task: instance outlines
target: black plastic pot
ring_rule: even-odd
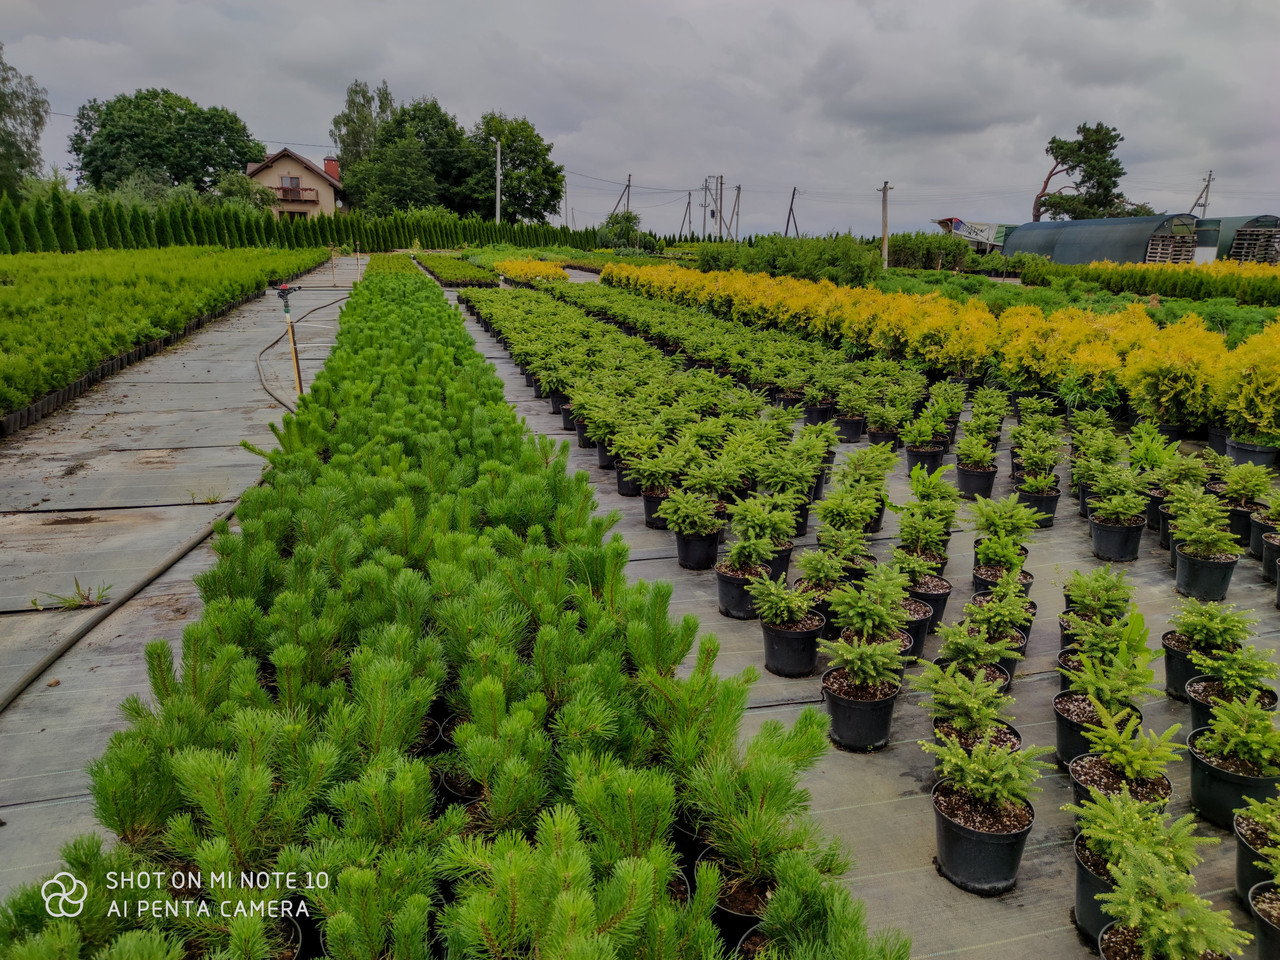
[[[1239,545],[1247,551],[1251,546],[1251,526],[1252,514],[1255,508],[1251,507],[1248,508],[1233,506],[1229,509],[1228,515],[1229,529],[1236,538]]]
[[[745,588],[749,578],[732,576],[716,570],[718,601],[718,610],[721,615],[740,620],[754,620],[758,617],[753,600]]]
[[[614,455],[608,449],[607,443],[603,442],[599,442],[596,447],[598,466],[602,469],[611,470],[615,469],[616,459]]]
[[[1076,778],[1073,766],[1076,761],[1083,760],[1096,754],[1084,754],[1074,758],[1066,766],[1066,771],[1071,784],[1073,802],[1078,805],[1090,799],[1090,790]],[[1161,776],[1169,789],[1165,803],[1172,799],[1172,783],[1166,775]]]
[[[1220,455],[1225,455],[1227,443],[1230,431],[1225,428],[1214,426],[1209,426],[1207,430],[1208,439],[1207,443],[1210,448]]]
[[[806,502],[796,507],[796,525],[793,534],[796,538],[804,536],[808,532],[808,528],[811,502]]]
[[[835,420],[840,440],[844,443],[856,443],[861,439],[865,422],[864,417],[848,418],[836,416]]]
[[[936,799],[939,789],[950,783],[943,779],[933,789],[937,851],[936,863],[941,875],[962,890],[984,896],[995,896],[1015,887],[1018,870],[1027,838],[1034,824],[1034,807],[1031,811],[1033,822],[1019,832],[1004,834],[982,833],[952,821],[937,810]]]
[[[764,660],[766,669],[775,675],[785,677],[810,677],[815,671],[818,653],[818,639],[826,627],[825,618],[820,626],[802,631],[781,630],[761,621],[764,645]]]
[[[1169,645],[1168,638],[1173,632],[1166,632],[1161,641],[1164,652],[1163,660],[1165,672],[1166,684],[1165,691],[1168,696],[1181,701],[1186,701],[1185,686],[1188,680],[1199,673],[1199,669],[1193,665],[1187,652]]]
[[[1141,539],[1145,524],[1145,516],[1132,518],[1137,521],[1124,525],[1108,524],[1100,522],[1096,517],[1091,517],[1089,521],[1094,556],[1103,561],[1118,562],[1131,562],[1138,559],[1141,547]]]
[[[1235,810],[1245,806],[1245,797],[1251,797],[1262,802],[1274,795],[1280,776],[1252,777],[1228,772],[1215,767],[1197,753],[1194,743],[1210,728],[1198,728],[1188,738],[1188,754],[1191,766],[1191,806],[1205,820],[1225,830],[1232,829]]]
[[[1255,919],[1255,960],[1280,960],[1280,928],[1259,914],[1254,907],[1254,900],[1259,894],[1272,892],[1277,885],[1271,880],[1263,880],[1250,889],[1247,900],[1249,911]]]
[[[585,449],[595,449],[598,443],[587,434],[587,422],[575,419],[573,422],[577,437],[577,447]]]
[[[1264,559],[1265,535],[1276,531],[1276,525],[1260,519],[1256,512],[1250,516],[1250,535],[1248,547],[1250,556],[1256,559]]]
[[[1240,829],[1240,814],[1233,816],[1233,828],[1236,844],[1235,871],[1235,891],[1242,902],[1247,906],[1250,889],[1257,885],[1270,879],[1272,874],[1257,866],[1256,862],[1265,859],[1260,850],[1254,849],[1242,835]]]
[[[1191,708],[1190,713],[1191,718],[1190,729],[1194,730],[1210,725],[1214,704],[1193,696],[1189,688],[1193,684],[1201,681],[1214,679],[1210,675],[1198,674],[1189,678],[1183,688],[1187,694],[1185,698]],[[1273,711],[1276,707],[1276,695],[1269,687],[1258,688],[1258,703],[1264,710]]]
[[[572,411],[572,404],[568,402],[564,402],[561,407],[562,426],[564,431],[574,432],[575,428]]]
[[[550,403],[552,414],[560,414],[563,404],[567,399],[567,395],[561,391],[553,390],[548,396]]]
[[[932,605],[922,600],[929,608],[929,613],[918,619],[909,619],[902,628],[912,639],[911,647],[908,652],[908,656],[917,658],[922,655],[926,638],[934,615]]]
[[[1205,560],[1188,556],[1180,545],[1176,550],[1177,558],[1175,588],[1179,594],[1203,601],[1219,601],[1224,600],[1239,558],[1234,558],[1225,561],[1215,560]]]
[[[890,444],[895,451],[898,446],[897,432],[891,431],[881,431],[868,428],[865,433],[870,444]]]
[[[1163,503],[1157,506],[1157,511],[1159,539],[1159,546],[1168,550],[1170,542],[1170,530],[1169,526],[1171,517],[1168,503]]]
[[[1226,454],[1237,464],[1251,463],[1266,467],[1272,466],[1275,460],[1277,448],[1271,445],[1257,444],[1241,441],[1233,437],[1228,437],[1226,445]]]
[[[619,495],[626,497],[639,497],[642,493],[642,487],[638,482],[631,478],[625,467],[619,467],[615,466],[616,482]]]
[[[1158,508],[1164,501],[1163,496],[1149,495],[1146,516],[1146,528],[1156,532],[1159,528],[1159,517]]]
[[[942,465],[942,461],[945,454],[945,448],[939,445],[928,445],[914,446],[908,445],[905,449],[908,476],[916,465],[923,465],[928,471],[932,472],[936,470]]]
[[[1093,493],[1092,488],[1083,483],[1077,484],[1079,515],[1088,519],[1089,513],[1088,502],[1092,497]]]
[[[1085,841],[1082,835],[1078,835],[1073,844],[1076,862],[1074,920],[1081,934],[1091,941],[1096,941],[1102,930],[1110,921],[1110,917],[1103,912],[1101,903],[1095,899],[1098,894],[1110,892],[1115,887],[1111,881],[1095,874],[1086,867],[1079,853]]]
[[[805,405],[805,422],[809,425],[814,425],[828,421],[833,418],[834,410],[832,404],[828,403],[814,405]]]
[[[716,562],[719,543],[719,530],[706,534],[689,534],[675,533],[678,565],[683,568],[693,570],[703,570],[712,568]]]
[[[846,698],[831,691],[826,685],[827,678],[841,668],[833,668],[824,672],[822,693],[831,722],[829,736],[836,745],[846,750],[869,751],[881,749],[888,743],[893,710],[901,685],[888,697],[879,700],[865,701]]]
[[[1054,696],[1054,710],[1057,758],[1061,765],[1066,766],[1074,758],[1090,751],[1091,746],[1084,736],[1084,724],[1071,720],[1058,711],[1058,702],[1070,694],[1068,690]],[[1136,715],[1141,727],[1142,713],[1131,703],[1131,715]]]
[[[644,525],[650,529],[663,530],[668,529],[666,520],[657,515],[657,511],[665,500],[667,496],[644,493],[642,495],[644,514]]]
[[[944,579],[948,586],[946,593],[928,593],[908,587],[908,595],[915,599],[928,603],[934,610],[927,627],[927,633],[934,633],[941,622],[951,593],[951,582]]]
[[[956,472],[956,485],[960,496],[966,499],[974,499],[979,496],[986,498],[990,498],[998,471],[994,466],[986,469],[970,468],[957,463]]]
[[[1277,565],[1280,560],[1280,535],[1273,534],[1263,536],[1262,559],[1262,575],[1265,580],[1271,582],[1277,582]]]
[[[769,560],[769,578],[776,581],[781,576],[785,578],[788,571],[794,545],[789,545],[785,547],[777,548]]]
[[[1054,493],[1040,494],[1033,494],[1017,488],[1018,501],[1042,513],[1046,517],[1036,522],[1038,527],[1042,529],[1053,527],[1056,511],[1061,495],[1061,491],[1055,489]]]
[[[672,823],[672,842],[692,891],[691,881],[696,872],[696,863],[710,847],[705,840],[683,816],[678,816]]]
[[[717,901],[712,908],[711,920],[720,933],[721,939],[727,948],[740,942],[760,921],[760,915],[739,913],[725,907]],[[709,849],[700,857],[699,861],[710,859],[714,854]],[[727,883],[731,878],[726,869],[722,865],[721,872]]]

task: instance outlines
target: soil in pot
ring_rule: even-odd
[[[1257,884],[1271,879],[1270,872],[1258,867],[1256,863],[1265,859],[1261,852],[1263,848],[1275,845],[1275,841],[1258,821],[1239,813],[1234,816],[1233,824],[1236,843],[1235,878],[1235,889],[1238,897],[1247,905],[1249,890]]]
[[[1127,779],[1104,757],[1093,754],[1084,754],[1073,758],[1067,766],[1072,785],[1074,802],[1078,804],[1089,798],[1091,787],[1109,796],[1118,795],[1126,786],[1133,798],[1146,802],[1167,803],[1172,794],[1172,786],[1168,777]]]
[[[1006,571],[1006,568],[988,565],[979,565],[974,567],[973,574],[973,588],[975,592],[979,592],[993,589]],[[1019,587],[1024,595],[1028,594],[1035,577],[1025,570],[1019,570],[1017,577]]]
[[[908,653],[910,657],[917,658],[922,655],[926,637],[933,617],[933,609],[931,605],[914,597],[908,596],[906,600],[902,600],[902,606],[906,610],[908,619],[903,628],[912,638],[912,643]]]
[[[1066,691],[1056,695],[1053,700],[1056,730],[1056,745],[1058,762],[1065,767],[1075,758],[1089,752],[1091,746],[1082,733],[1087,725],[1097,723],[1099,718],[1086,694]],[[1136,715],[1141,725],[1142,712],[1131,706],[1132,715]]]
[[[927,628],[927,633],[934,633],[942,620],[952,588],[951,582],[940,576],[926,575],[914,586],[908,588],[908,595],[929,604],[934,609]]]
[[[818,639],[826,625],[825,617],[812,611],[804,620],[797,623],[780,625],[761,623],[763,635],[765,668],[774,675],[785,677],[803,677],[812,675],[815,671],[818,653]]]
[[[965,891],[985,896],[993,896],[1013,889],[1027,837],[1034,823],[1034,809],[1029,805],[1022,806],[1010,804],[998,809],[978,803],[951,788],[949,781],[943,780],[933,790],[937,846],[937,869],[942,876]]]
[[[826,707],[831,720],[829,735],[833,743],[842,749],[856,751],[871,751],[881,749],[888,744],[893,708],[902,684],[886,683],[871,686],[852,683],[843,668],[833,668],[823,674],[822,683]]]
[[[758,923],[768,903],[772,890],[772,885],[755,884],[735,876],[731,868],[719,860],[710,849],[698,859],[719,865],[723,881],[719,900],[712,910],[711,918],[726,945],[738,943],[745,933]]]
[[[969,751],[977,744],[988,737],[993,746],[1021,749],[1023,740],[1018,730],[1008,722],[999,721],[993,729],[975,734],[962,734],[954,728],[943,718],[933,722],[934,741],[941,743],[943,739],[956,739],[964,750]]]
[[[1185,698],[1191,705],[1191,729],[1209,725],[1215,701],[1226,699],[1221,682],[1209,676],[1197,675],[1189,679],[1184,686]],[[1260,688],[1258,702],[1266,710],[1275,710],[1277,702],[1277,694],[1269,688]]]
[[[1248,905],[1255,918],[1256,956],[1259,960],[1274,960],[1280,956],[1280,892],[1273,881],[1268,879],[1261,882],[1251,889],[1248,896]]]
[[[1276,525],[1265,519],[1266,513],[1256,512],[1250,516],[1250,536],[1248,546],[1249,555],[1255,559],[1262,559],[1264,555],[1265,536],[1270,533],[1274,533],[1277,529]]]

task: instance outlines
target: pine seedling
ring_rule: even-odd
[[[1013,702],[1013,697],[1003,694],[1000,681],[987,680],[981,672],[971,675],[963,671],[958,664],[952,663],[943,668],[929,662],[921,674],[909,680],[912,690],[928,695],[920,704],[933,720],[945,722],[966,739],[982,737],[1006,720],[1005,711]]]
[[[1126,707],[1113,713],[1096,700],[1091,702],[1098,718],[1096,722],[1085,724],[1083,735],[1091,747],[1090,752],[1100,756],[1126,780],[1151,779],[1166,775],[1168,763],[1181,759],[1179,752],[1183,746],[1173,743],[1173,737],[1181,728],[1181,724],[1175,724],[1159,734],[1141,730],[1141,717]]]
[[[1251,692],[1262,690],[1265,686],[1265,681],[1277,677],[1277,667],[1269,650],[1265,653],[1250,644],[1222,649],[1210,656],[1197,651],[1191,651],[1190,658],[1192,663],[1206,675],[1220,682],[1227,699],[1245,699]]]
[[[675,783],[667,773],[659,769],[633,769],[624,767],[610,772],[582,771],[574,778],[571,789],[574,807],[594,842],[592,853],[600,867],[606,871],[623,858],[644,858],[653,846],[665,847],[675,814]]]
[[[698,620],[690,613],[674,623],[670,614],[671,584],[664,581],[653,583],[641,581],[626,588],[619,605],[622,618],[626,626],[626,649],[631,662],[639,669],[650,669],[669,677],[692,649],[698,630]]]

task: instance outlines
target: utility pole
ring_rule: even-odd
[[[683,238],[685,219],[688,219],[690,235],[692,235],[692,192],[689,190],[688,195],[686,209],[683,215],[678,234],[678,240]]]
[[[631,182],[631,176],[629,173],[627,177],[627,182],[614,207],[612,213],[616,213],[619,207],[623,205],[625,200],[625,210],[629,213],[629,205]]]
[[[1210,186],[1214,179],[1213,172],[1214,171],[1210,170],[1207,177],[1203,179],[1204,186],[1189,209],[1189,212],[1194,212],[1198,206],[1200,209],[1200,218],[1203,219],[1207,214]]]
[[[794,216],[793,212],[794,206],[794,202],[799,188],[793,187],[793,191],[788,210],[786,224],[784,228],[784,237],[788,235],[791,227],[794,221]],[[796,237],[799,238],[798,222],[796,224]]]
[[[733,207],[730,216],[730,228],[732,232],[733,239],[736,244],[738,240],[739,203],[740,201],[741,185],[735,186],[735,197]]]
[[[887,270],[889,261],[888,256],[888,192],[894,188],[890,186],[888,181],[884,181],[882,188],[877,188],[877,192],[882,192],[882,243],[881,247],[882,257],[882,268]]]
[[[718,226],[718,236],[723,241],[724,227],[723,184],[723,175],[718,176],[717,201],[716,205]]]
[[[707,209],[709,205],[708,196],[708,178],[704,178],[704,200],[700,205],[703,211],[703,221],[701,239],[705,239],[707,235],[706,226]]]
[[[500,223],[501,195],[502,184],[501,171],[501,146],[500,141],[496,138],[489,138],[495,143],[496,147],[495,179],[496,183],[495,194],[495,223]]]

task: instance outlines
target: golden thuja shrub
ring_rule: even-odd
[[[568,278],[560,264],[528,259],[514,259],[494,262],[495,271],[512,280],[528,283],[538,280],[559,281],[567,281]]]
[[[1208,330],[1198,315],[1189,312],[1176,323],[1154,331],[1139,345],[1128,353],[1121,375],[1121,382],[1128,392],[1133,407],[1143,415],[1165,424],[1195,424],[1213,421],[1218,415],[1214,396],[1221,388],[1220,381],[1228,363],[1228,352],[1221,334]]]

